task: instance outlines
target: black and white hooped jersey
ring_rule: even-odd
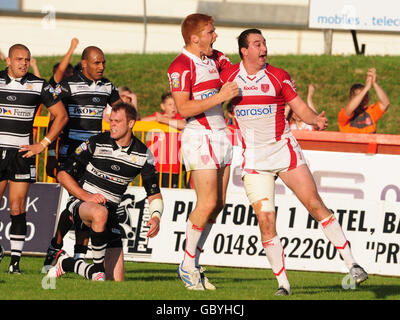
[[[102,124],[103,112],[107,105],[111,105],[120,99],[118,91],[112,83],[106,78],[96,81],[90,80],[84,76],[82,72],[78,71],[72,76],[62,80],[57,88],[61,89],[60,96],[65,106],[69,117],[69,121],[65,127],[60,139],[64,140],[73,139],[71,140],[85,141],[91,136],[102,132]]]
[[[11,79],[8,74],[8,69],[0,71],[0,147],[7,148],[18,148],[22,145],[33,144],[33,126],[34,118],[39,106],[44,103],[48,109],[60,100],[54,94],[54,90],[45,80],[37,77],[30,73],[19,79]]]
[[[150,151],[140,140],[133,136],[132,140],[130,145],[124,148],[119,147],[110,136],[110,132],[106,132],[91,137],[85,142],[78,147],[68,160],[64,170],[72,176],[79,184],[83,189],[92,194],[97,193],[101,194],[110,202],[118,205],[130,182],[139,174],[141,174],[144,187],[148,196],[156,194],[160,192],[153,155]]]

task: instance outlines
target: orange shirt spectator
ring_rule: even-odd
[[[387,110],[390,104],[389,98],[384,91],[378,84],[376,80],[376,72],[375,68],[370,68],[367,73],[367,78],[365,84],[355,84],[350,88],[349,95],[349,101],[345,107],[341,109],[338,115],[338,121],[340,132],[363,133],[376,133],[376,124],[377,122]],[[370,105],[369,104],[369,91],[373,87],[380,102]]]
[[[376,133],[376,124],[378,120],[382,117],[385,112],[381,109],[379,101],[378,103],[369,106],[361,113],[356,116],[352,115],[351,117],[347,115],[344,108],[341,109],[338,115],[339,128],[341,132],[356,133]]]

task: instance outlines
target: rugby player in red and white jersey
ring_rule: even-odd
[[[315,183],[303,156],[302,151],[290,129],[284,115],[285,103],[305,122],[313,126],[318,130],[324,130],[327,126],[327,120],[323,112],[317,115],[298,95],[292,80],[288,73],[282,69],[274,67],[266,63],[267,51],[266,42],[259,29],[249,29],[242,32],[238,39],[239,51],[242,61],[221,73],[221,82],[235,81],[238,85],[240,94],[232,100],[234,114],[237,120],[242,139],[243,157],[242,172],[245,190],[248,198],[257,216],[260,228],[262,244],[273,271],[277,278],[279,288],[275,295],[290,295],[291,291],[285,268],[283,249],[276,231],[275,192],[275,179],[278,175],[282,180],[295,194],[308,211],[320,224],[326,236],[338,250],[357,285],[368,278],[367,273],[356,263],[347,240],[337,220],[324,204],[318,193]]]
[[[199,257],[206,239],[217,216],[224,206],[227,186],[229,178],[229,166],[232,155],[232,146],[227,136],[223,110],[221,104],[238,95],[237,85],[233,82],[227,83],[221,87],[219,73],[224,69],[231,66],[229,59],[222,53],[212,48],[217,37],[211,16],[200,14],[191,14],[184,19],[181,28],[182,34],[185,44],[181,54],[177,56],[168,69],[171,91],[179,113],[188,121],[182,133],[182,154],[186,169],[191,172],[191,176],[197,199],[196,207],[191,213],[188,220],[186,230],[186,245],[184,259],[178,268],[178,272],[187,289],[195,290],[216,289],[205,276],[203,270],[199,264]]]

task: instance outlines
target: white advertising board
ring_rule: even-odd
[[[328,29],[363,30],[382,31],[400,31],[400,1],[386,0],[377,1],[371,0],[337,0],[333,1],[319,0],[309,0],[309,28]]]
[[[325,203],[334,213],[342,227],[351,245],[356,260],[372,274],[400,276],[400,244],[398,240],[400,232],[400,206],[399,173],[395,169],[400,160],[400,156],[382,155],[369,155],[332,152],[309,151],[305,150],[304,154],[318,185]],[[125,260],[170,263],[179,264],[184,254],[186,220],[196,203],[194,190],[178,189],[162,189],[165,207],[161,222],[161,230],[156,238],[149,239],[145,236],[149,228],[145,226],[149,219],[148,204],[144,189],[139,187],[130,187],[125,195],[119,211],[123,215],[124,245]],[[255,214],[247,199],[242,186],[235,182],[240,181],[240,152],[235,148],[232,170],[231,183],[228,190],[227,203],[217,220],[205,245],[201,260],[202,265],[211,265],[262,268],[270,268],[261,246],[260,234]],[[291,192],[278,179],[276,200],[278,233],[285,249],[286,266],[288,270],[299,270],[341,272],[348,272],[337,251],[325,237],[321,229]],[[73,246],[73,238],[66,236],[64,249],[71,253]]]

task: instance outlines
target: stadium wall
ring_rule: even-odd
[[[99,0],[94,7],[92,0],[85,2],[74,0],[68,2],[45,0],[23,0],[20,10],[0,10],[0,27],[2,31],[0,42],[0,49],[5,53],[13,43],[20,42],[25,44],[31,49],[33,56],[48,55],[61,55],[66,52],[71,38],[78,37],[80,41],[77,52],[89,45],[100,46],[106,53],[138,53],[179,52],[183,45],[180,33],[180,23],[185,16],[194,12],[203,12],[215,16],[218,37],[215,47],[228,54],[237,53],[236,39],[242,30],[249,27],[259,27],[267,38],[269,54],[324,54],[324,30],[308,29],[308,0],[288,0],[282,1],[254,0],[250,3],[243,1],[226,1],[176,0],[172,7],[167,0],[128,1],[116,0],[112,2]],[[400,44],[397,33],[389,32],[358,32],[358,44],[366,44],[366,55],[400,55]],[[351,32],[334,30],[333,36],[332,54],[355,54]]]

